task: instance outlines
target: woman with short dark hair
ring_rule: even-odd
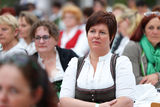
[[[109,13],[100,11],[91,15],[88,20],[86,25],[86,29],[88,41],[90,47],[90,51],[88,55],[84,57],[78,59],[76,58],[72,58],[65,73],[60,94],[60,105],[63,107],[66,105],[70,107],[108,107],[112,106],[117,107],[131,107],[133,106],[133,96],[134,92],[135,80],[132,70],[132,66],[131,63],[127,57],[123,56],[118,57],[110,52],[110,46],[114,38],[115,34],[117,30],[117,23],[115,17],[112,13]]]

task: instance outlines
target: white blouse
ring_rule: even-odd
[[[85,32],[83,30],[82,33],[80,35],[74,48],[71,49],[79,56],[84,56],[87,52],[88,54],[89,48],[87,37]],[[77,31],[77,30],[81,28],[78,26],[77,26],[73,28],[68,34],[64,31],[62,35],[63,35],[61,41],[61,46],[59,47],[64,48],[65,48],[66,45],[68,41],[72,39]]]
[[[27,53],[24,47],[18,42],[16,45],[7,51],[3,51],[3,47],[2,46],[2,51],[0,53],[0,58],[3,58],[13,56],[15,54],[22,54],[27,55]]]
[[[122,39],[120,44],[118,48],[115,52],[117,54],[122,55],[123,52],[126,46],[130,40],[128,37],[123,37],[123,39]]]
[[[23,38],[20,38],[19,41],[19,43],[23,44],[22,45],[26,50],[28,54],[28,55],[32,55],[38,51],[36,51],[35,42],[31,42],[30,44],[27,44]]]
[[[110,62],[112,54],[110,51],[109,53],[104,56],[100,57],[99,58],[99,62],[98,60],[96,71],[94,75],[94,71],[93,67],[90,62],[89,56],[85,58],[85,62],[77,80],[77,83],[78,87],[88,89],[101,89],[113,86],[114,82],[111,74],[110,67]],[[119,56],[116,63],[116,98],[120,97],[121,96],[126,96],[131,98],[134,99],[134,88],[136,84],[135,83],[135,79],[134,75],[132,71],[132,65],[129,59],[125,56]],[[77,69],[77,65],[78,59],[76,58],[72,58],[72,59],[69,63],[68,68],[66,69],[62,84],[62,86],[60,94],[60,98],[63,97],[70,97],[74,98],[75,96],[75,85]]]
[[[58,52],[55,47],[56,53],[56,69],[59,71],[57,72],[56,70],[56,75],[54,69],[51,73],[51,77],[49,77],[50,82],[58,81],[63,79],[64,73],[64,71],[61,64]],[[43,59],[41,58],[39,54],[38,55],[38,62],[41,66],[44,70],[45,69],[45,65],[42,63]]]

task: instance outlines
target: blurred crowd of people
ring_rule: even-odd
[[[160,5],[157,5],[152,8],[149,8],[144,0],[127,0],[127,5],[119,3],[117,3],[112,6],[108,6],[106,0],[93,0],[93,7],[86,7],[82,9],[73,3],[70,2],[63,4],[59,1],[53,1],[52,6],[50,11],[52,14],[48,16],[44,13],[36,8],[34,3],[19,4],[14,7],[5,7],[0,10],[0,106],[7,107],[7,106],[18,107],[90,107],[125,107],[133,107],[135,99],[134,96],[134,88],[140,84],[152,84],[156,89],[160,88]]]

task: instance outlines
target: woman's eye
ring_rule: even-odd
[[[96,31],[94,30],[89,31],[92,33],[93,33]]]
[[[15,88],[10,88],[10,92],[14,94],[17,94],[18,92],[19,91]]]
[[[20,26],[25,27],[27,26],[23,24],[23,25]]]
[[[155,28],[152,26],[150,26],[149,29],[152,30]]]
[[[160,30],[160,26],[158,26],[157,29]]]
[[[2,90],[2,86],[0,86],[0,92]]]
[[[2,31],[7,31],[7,28],[2,28]]]
[[[107,34],[104,32],[100,32],[100,34]]]

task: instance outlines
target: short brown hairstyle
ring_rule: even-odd
[[[38,21],[34,24],[33,25],[31,29],[31,30],[30,34],[32,38],[35,38],[35,33],[37,28],[41,26],[43,26],[47,28],[50,35],[57,41],[58,41],[59,32],[58,28],[53,22],[44,20],[42,21]]]
[[[104,24],[108,27],[109,35],[111,41],[112,43],[112,41],[115,36],[117,29],[117,22],[115,16],[110,12],[99,11],[94,13],[89,17],[89,18],[86,25],[86,29],[87,35],[89,30],[92,26],[94,26],[98,24]]]
[[[22,11],[19,16],[19,18],[20,18],[24,17],[26,22],[31,25],[33,25],[37,20],[38,22],[38,17],[32,13],[31,12],[23,11]]]

